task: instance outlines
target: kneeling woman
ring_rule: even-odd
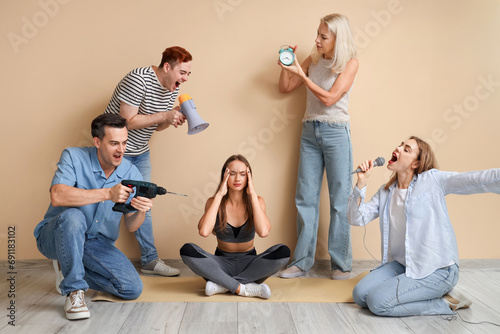
[[[436,164],[433,152],[427,143],[416,137],[411,137],[399,145],[393,152],[387,168],[394,173],[388,183],[382,186],[369,202],[365,203],[366,184],[373,168],[373,161],[367,161],[359,165],[363,172],[357,174],[357,183],[349,200],[348,207],[348,218],[351,225],[362,226],[379,217],[382,239],[382,265],[372,271],[357,284],[353,292],[353,299],[359,305],[380,316],[398,316],[452,314],[458,309],[468,307],[472,302],[452,288],[457,284],[459,273],[459,259],[456,238],[447,210],[445,196],[451,194],[500,193],[500,169],[493,169],[460,173],[435,170]]]
[[[252,179],[251,168],[246,158],[240,155],[233,155],[227,159],[221,171],[221,180],[217,191],[214,196],[208,199],[205,208],[205,212],[199,221],[198,228],[201,236],[206,237],[213,233],[217,238],[217,247],[214,255],[209,253],[192,243],[187,243],[181,248],[180,253],[182,259],[194,273],[203,277],[207,282],[205,291],[208,296],[229,291],[244,296],[267,298],[271,297],[271,291],[267,284],[263,283],[268,277],[276,273],[289,261],[290,251],[287,246],[278,244],[257,255],[254,246],[254,237],[256,232],[262,238],[267,236],[271,228],[269,220],[265,212],[265,204],[264,199],[256,194]]]

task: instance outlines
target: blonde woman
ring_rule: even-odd
[[[330,201],[330,223],[328,239],[328,249],[331,259],[332,279],[349,279],[352,266],[352,254],[350,236],[350,227],[347,221],[347,200],[351,191],[352,151],[348,106],[350,92],[359,66],[352,34],[348,19],[340,14],[331,14],[322,18],[317,31],[316,44],[311,54],[299,65],[296,60],[288,67],[277,61],[282,68],[279,81],[279,89],[281,93],[290,93],[305,84],[307,91],[307,104],[304,116],[300,147],[300,158],[295,201],[298,213],[297,218],[297,244],[289,267],[280,273],[280,277],[289,278],[305,276],[314,263],[318,231],[320,194],[323,174],[326,169]]]
[[[445,197],[449,194],[500,193],[500,169],[494,169],[461,173],[440,171],[436,169],[436,162],[433,151],[427,143],[417,137],[411,137],[399,145],[393,152],[387,168],[393,172],[391,179],[379,189],[369,202],[365,203],[366,185],[373,168],[373,161],[366,161],[358,166],[363,172],[357,173],[357,183],[349,199],[349,223],[356,226],[362,226],[379,217],[382,240],[382,264],[367,275],[354,287],[353,296],[355,303],[377,315],[384,316],[398,316],[452,314],[458,309],[470,306],[471,301],[452,289],[457,283],[459,276],[459,261],[456,237],[448,214]]]

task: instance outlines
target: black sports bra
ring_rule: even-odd
[[[242,225],[239,227],[234,227],[228,223],[226,224],[226,228],[222,230],[219,229],[219,217],[217,214],[215,229],[216,235],[218,239],[224,242],[233,243],[241,243],[250,241],[254,239],[255,235],[255,228],[253,224],[250,226],[248,220]]]

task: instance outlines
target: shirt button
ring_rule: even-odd
[[[98,220],[96,220],[96,223],[98,223]]]

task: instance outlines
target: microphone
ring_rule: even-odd
[[[383,166],[385,162],[385,159],[383,157],[379,157],[374,160],[374,167],[381,166]],[[353,174],[358,173],[363,171],[359,168],[357,169],[350,174]]]

